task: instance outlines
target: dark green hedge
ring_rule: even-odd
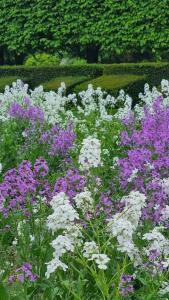
[[[34,87],[42,83],[58,76],[71,76],[69,75],[76,76],[86,76],[89,78],[94,78],[98,76],[102,75],[103,71],[101,67],[97,65],[85,65],[81,66],[75,66],[43,67],[36,67],[14,66],[10,66],[0,67],[0,77],[13,76],[19,76],[17,77],[21,79],[24,78],[28,78],[28,83],[32,86]]]
[[[151,85],[155,85],[159,84],[162,79],[165,78],[165,79],[169,78],[169,63],[135,63],[137,64],[131,63],[127,63],[125,64],[124,64],[103,65],[103,73],[108,75],[109,74],[123,74],[127,73],[130,74],[145,75],[148,83]]]
[[[108,74],[123,73],[129,73],[129,72],[137,74],[148,74],[151,70],[155,70],[159,71],[161,69],[165,69],[169,68],[169,63],[162,63],[150,62],[147,62],[143,63],[128,63],[110,64],[103,64],[99,66],[102,66],[104,74]]]
[[[129,74],[144,75],[147,82],[151,85],[159,85],[160,81],[164,78],[166,79],[169,78],[169,63],[123,63],[121,64],[113,64],[109,65],[99,64],[92,64],[88,65],[88,64],[81,66],[65,66],[43,67],[36,67],[14,66],[8,66],[0,67],[0,77],[15,76],[21,79],[27,78],[29,84],[32,87],[38,86],[38,85],[57,77],[66,76],[85,76],[89,79],[96,78],[104,74],[106,75],[115,74]],[[141,82],[140,90],[142,90],[143,82]],[[129,89],[134,88],[134,85]]]

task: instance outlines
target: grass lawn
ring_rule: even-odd
[[[78,92],[86,89],[89,83],[90,85],[90,83],[95,87],[93,88],[101,87],[102,89],[111,90],[115,90],[120,89],[140,80],[144,79],[146,77],[143,75],[125,74],[121,74],[117,75],[113,74],[115,75],[103,75],[94,79],[83,82],[83,83],[76,86],[75,91]]]
[[[81,83],[87,80],[89,80],[89,78],[85,76],[64,76],[60,77],[54,78],[49,81],[47,81],[43,83],[42,84],[44,88],[44,90],[50,91],[51,90],[55,90],[59,88],[61,84],[61,82],[63,82],[65,83],[67,88],[73,87],[74,86],[79,83]]]

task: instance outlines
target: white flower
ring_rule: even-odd
[[[67,265],[60,261],[58,257],[56,255],[56,257],[52,259],[49,263],[45,263],[47,264],[47,270],[45,274],[46,278],[48,279],[50,277],[51,273],[55,272],[58,267],[59,269],[59,267],[63,269],[63,271],[67,271],[65,270],[69,267]]]
[[[0,162],[0,174],[2,171],[2,164]]]
[[[164,219],[165,220],[169,219],[169,205],[166,205],[165,208],[164,207],[161,211],[161,214]]]
[[[165,179],[161,180],[162,187],[164,191],[168,196],[169,194],[169,178],[163,178]]]
[[[93,208],[94,201],[92,197],[91,192],[86,189],[85,188],[84,192],[82,192],[76,195],[74,199],[77,209],[78,208],[82,210],[84,214],[88,212],[89,211],[93,211],[94,207]]]
[[[13,246],[15,246],[19,243],[18,242],[17,238],[15,238],[12,243]]]
[[[26,223],[26,221],[24,220],[20,221],[19,220],[17,227],[18,236],[21,236],[24,228],[24,226]]]
[[[152,249],[153,250],[157,250],[165,257],[169,255],[169,240],[165,238],[165,236],[159,231],[163,229],[164,228],[159,227],[155,227],[153,230],[143,235],[143,240],[147,240],[149,243],[148,247],[146,249],[146,254],[147,252],[148,256]]]
[[[112,162],[113,164],[114,165],[110,168],[115,169],[118,165],[119,158],[118,157],[114,157]]]
[[[162,285],[161,289],[159,291],[159,295],[162,296],[168,293],[169,293],[169,282],[167,282],[163,281],[161,285]]]
[[[61,192],[59,193],[53,197],[50,203],[54,211],[51,215],[48,216],[47,221],[47,227],[53,231],[51,232],[55,232],[60,229],[65,229],[73,222],[77,219],[79,219],[79,218],[78,214],[70,203],[68,198],[64,192]]]
[[[129,183],[133,181],[133,179],[135,179],[136,178],[138,173],[138,169],[136,167],[132,172],[132,173],[128,179],[127,180]]]
[[[103,269],[103,270],[107,269],[107,263],[109,262],[110,258],[105,254],[101,254],[99,253],[99,249],[95,242],[93,241],[89,242],[85,242],[83,248],[83,256],[87,258],[89,260],[95,261],[98,266],[99,269]]]
[[[22,135],[24,138],[28,136],[27,132],[25,130],[24,132],[23,130]]]
[[[89,170],[90,168],[94,168],[100,166],[101,164],[101,144],[99,140],[91,136],[83,140],[82,145],[82,146],[79,157],[79,163],[81,167],[82,170]]]
[[[33,242],[35,241],[35,236],[33,235],[28,236],[30,237],[30,241]]]
[[[107,265],[110,260],[110,258],[105,254],[93,254],[91,258],[91,260],[94,260],[97,264],[99,269],[105,270],[107,269]]]
[[[68,251],[72,251],[73,253],[74,247],[72,243],[72,241],[69,236],[64,235],[60,235],[54,240],[53,240],[51,244],[55,251],[55,256],[57,255],[59,257],[61,256]]]
[[[47,265],[46,277],[49,278],[50,274],[54,272],[59,266],[65,271],[69,267],[60,261],[60,257],[65,253],[74,251],[74,246],[80,244],[82,235],[81,233],[80,226],[75,224],[75,220],[80,219],[78,214],[70,203],[68,198],[64,192],[60,192],[53,197],[50,204],[51,204],[53,210],[52,214],[48,216],[47,221],[47,227],[52,230],[53,233],[59,231],[60,234],[53,240],[51,244],[54,249],[53,256],[55,257]]]
[[[125,203],[125,207],[121,213],[116,213],[113,217],[113,218],[108,220],[108,229],[111,233],[113,237],[117,237],[118,245],[118,249],[122,252],[126,252],[129,256],[131,260],[134,260],[135,265],[140,263],[141,259],[137,248],[134,244],[132,237],[133,237],[133,233],[136,231],[141,215],[141,211],[145,204],[146,199],[145,195],[137,191],[133,191],[127,196],[123,197],[121,201]]]
[[[83,256],[89,259],[91,259],[91,258],[93,254],[99,253],[99,251],[98,247],[94,241],[90,241],[92,242],[85,242],[83,248]]]

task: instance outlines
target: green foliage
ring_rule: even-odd
[[[60,65],[76,65],[81,66],[85,64],[86,64],[86,60],[82,58],[76,57],[65,57],[61,60]]]
[[[9,300],[9,295],[7,289],[4,285],[3,286],[1,282],[0,287],[0,300]]]
[[[78,66],[74,65],[68,66],[62,66],[38,67],[14,66],[6,66],[0,67],[0,77],[5,76],[29,76],[27,77],[34,75],[42,77],[51,77],[58,76],[81,75],[95,77],[102,75],[103,71],[103,67],[101,65],[97,65],[93,64],[94,65],[89,65],[85,64],[87,65]]]
[[[22,133],[23,127],[18,125],[15,121],[10,121],[5,123],[1,122],[0,123],[0,138],[1,136],[0,143],[0,150],[1,148],[0,155],[0,161],[4,161],[3,162],[4,171],[7,171],[11,166],[16,166],[18,162],[17,157],[18,150],[23,142],[24,140]],[[11,130],[13,130],[13,134],[11,136]]]
[[[57,56],[45,53],[38,53],[40,54],[30,55],[29,55],[25,62],[25,66],[49,66],[58,65],[59,63],[59,58]]]
[[[11,51],[18,54],[25,53],[33,53],[40,50],[55,53],[55,51],[67,51],[71,52],[77,56],[81,55],[86,56],[89,50],[111,53],[115,56],[126,54],[126,58],[153,58],[157,60],[166,59],[169,54],[168,46],[169,38],[168,8],[168,0],[139,1],[131,0],[120,1],[104,0],[80,0],[74,1],[60,0],[56,1],[46,0],[40,0],[36,1],[32,0],[19,0],[11,2],[11,0],[2,0],[0,3],[0,45]]]

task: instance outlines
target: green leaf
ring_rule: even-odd
[[[6,287],[2,284],[0,284],[0,300],[9,300],[10,299],[9,294]]]

